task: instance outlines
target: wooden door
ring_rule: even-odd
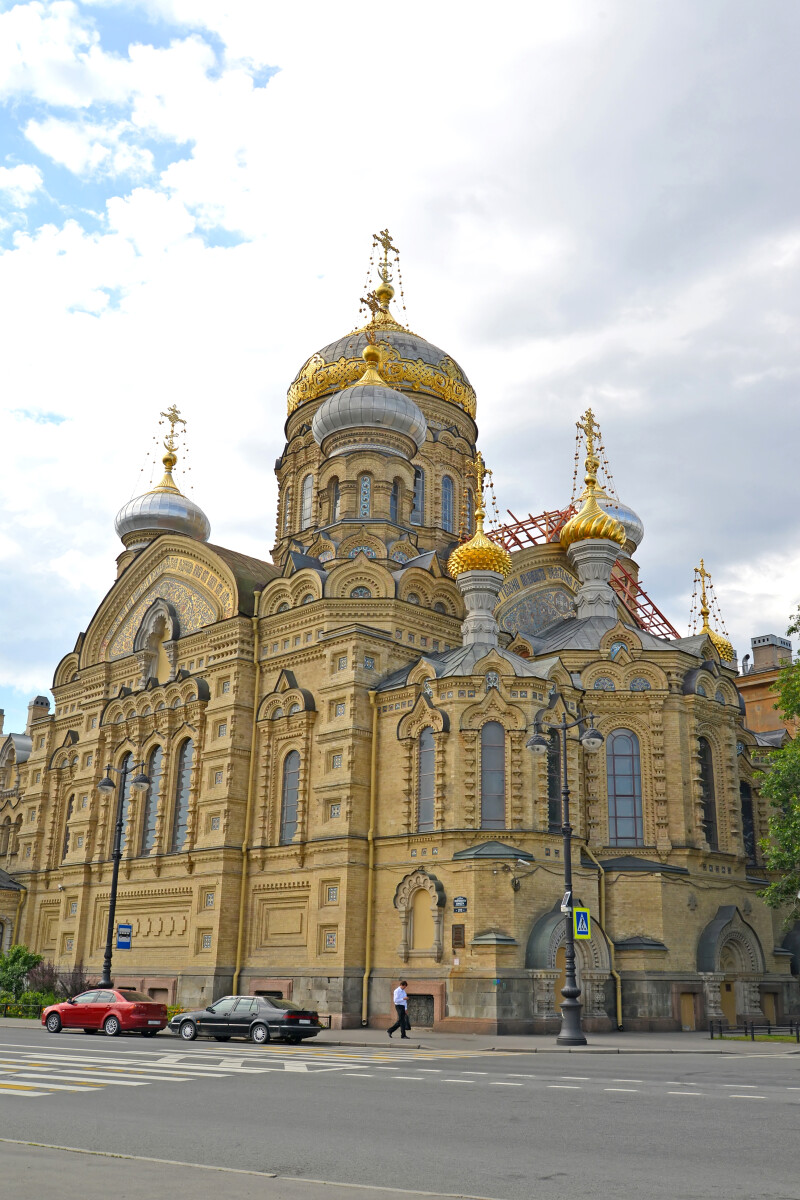
[[[763,993],[761,997],[762,1008],[765,1018],[769,1023],[774,1025],[776,1022],[776,995],[773,993]]]
[[[693,1031],[696,1029],[695,1006],[695,999],[693,993],[680,993],[680,1007],[681,1025],[682,1031]]]
[[[721,998],[721,1005],[724,1017],[727,1019],[729,1025],[736,1025],[737,1021],[735,984],[733,980],[725,980],[720,984]]]

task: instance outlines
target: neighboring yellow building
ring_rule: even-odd
[[[0,750],[0,868],[0,927],[66,969],[78,961],[100,972],[108,911],[115,798],[97,792],[107,764],[144,762],[150,791],[127,795],[117,918],[133,925],[132,949],[114,952],[114,977],[170,1001],[192,1006],[233,990],[278,992],[331,1014],[335,1025],[388,1024],[395,980],[409,979],[413,1021],[447,1029],[531,1031],[556,1028],[564,936],[558,749],[536,758],[525,743],[562,714],[591,713],[606,742],[594,757],[570,743],[568,769],[573,804],[575,895],[592,909],[594,935],[577,949],[586,1027],[670,1028],[798,1011],[797,964],[781,943],[780,918],[759,900],[753,848],[766,829],[766,812],[752,789],[750,750],[756,739],[743,728],[731,647],[707,625],[694,637],[666,640],[640,627],[607,581],[619,559],[633,580],[641,521],[597,486],[596,424],[585,416],[587,483],[578,512],[548,542],[510,554],[483,533],[483,467],[477,454],[476,395],[458,363],[393,319],[387,254],[367,325],[311,355],[290,387],[285,447],[277,465],[279,504],[272,562],[210,544],[209,521],[175,484],[176,438],[167,437],[163,483],[122,508],[116,524],[124,546],[115,582],[54,675],[55,708],[37,696],[24,735],[8,735]]]

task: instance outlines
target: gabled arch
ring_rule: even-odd
[[[497,688],[491,688],[477,701],[463,711],[460,726],[460,730],[478,730],[486,721],[498,720],[506,730],[515,730],[524,731],[527,727],[527,721],[524,712],[516,705],[505,700]]]
[[[430,727],[434,732],[447,733],[450,729],[450,722],[449,715],[443,710],[434,705],[433,701],[422,691],[413,708],[404,714],[398,723],[397,730],[397,736],[399,740],[418,737],[423,728]]]
[[[540,915],[534,922],[526,944],[525,969],[553,971],[557,966],[557,955],[566,938],[565,919],[558,900],[552,909]],[[591,938],[587,941],[576,942],[576,955],[583,969],[610,974],[611,962],[605,933],[596,917],[592,916],[591,927]]]
[[[718,973],[720,969],[720,959],[722,952],[727,945],[733,945],[741,961],[743,973],[763,974],[766,969],[765,957],[760,940],[755,930],[743,918],[735,905],[719,906],[714,919],[706,925],[699,937],[697,949],[697,971],[704,973]]]
[[[327,577],[325,591],[326,598],[341,599],[349,598],[354,587],[366,587],[370,589],[373,599],[385,599],[394,596],[394,582],[388,570],[360,553],[354,560],[337,564]]]
[[[72,681],[74,675],[79,669],[79,654],[73,651],[66,655],[60,662],[56,668],[53,679],[52,687],[56,688]]]

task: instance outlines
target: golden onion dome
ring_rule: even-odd
[[[599,507],[598,497],[608,498],[597,483],[597,473],[601,462],[594,453],[594,443],[599,434],[599,428],[596,424],[591,409],[587,409],[583,422],[578,422],[578,428],[585,433],[587,453],[585,464],[585,489],[580,510],[565,524],[560,533],[560,542],[564,549],[578,542],[590,539],[603,539],[615,542],[622,548],[628,538],[623,523]]]
[[[715,647],[721,659],[727,663],[732,663],[734,658],[734,651],[731,642],[721,634],[709,628],[705,631]]]
[[[456,548],[449,557],[447,567],[449,574],[454,578],[465,572],[478,570],[495,572],[505,577],[510,573],[512,567],[510,554],[507,550],[489,538],[484,531],[483,479],[484,469],[482,457],[479,452],[475,465],[478,483],[476,505],[476,532],[473,537]]]

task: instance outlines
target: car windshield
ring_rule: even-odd
[[[119,993],[124,1001],[135,1003],[140,1003],[144,1002],[151,1003],[159,1003],[158,1001],[154,1001],[152,997],[146,995],[136,991],[128,990],[120,990]]]

